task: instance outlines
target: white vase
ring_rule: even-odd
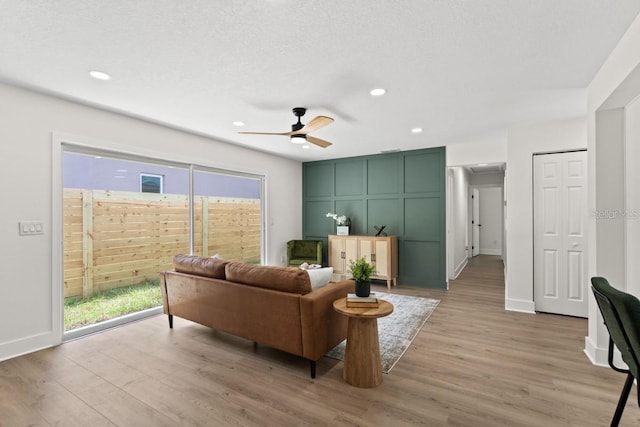
[[[337,235],[349,235],[349,227],[347,226],[337,226]]]

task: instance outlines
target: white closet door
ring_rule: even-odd
[[[587,299],[588,289],[586,244],[587,198],[586,178],[587,168],[587,151],[574,152],[539,155],[534,156],[534,291],[535,310],[539,311],[583,317],[587,317],[588,313]]]

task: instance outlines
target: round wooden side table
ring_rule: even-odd
[[[377,319],[391,314],[394,308],[391,303],[379,299],[378,307],[372,308],[357,308],[347,307],[346,298],[341,298],[333,302],[334,309],[341,314],[348,316],[348,323],[347,340],[344,358],[343,380],[356,387],[369,388],[379,386],[382,382],[382,374]]]

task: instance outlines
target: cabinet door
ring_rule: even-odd
[[[357,259],[358,255],[358,240],[356,237],[331,235],[329,238],[329,265],[334,268],[334,274],[343,274],[348,273],[349,267],[349,261]]]
[[[390,273],[389,269],[390,259],[389,239],[377,239],[374,244],[376,273],[376,276],[388,278]]]
[[[374,239],[366,237],[359,237],[359,253],[358,257],[360,258],[364,257],[367,262],[375,265],[374,244]]]
[[[333,267],[334,273],[339,274],[345,273],[345,262],[343,256],[345,243],[344,239],[338,236],[329,236],[329,266]]]
[[[358,257],[358,238],[356,237],[345,236],[344,241],[344,254],[345,270],[348,271],[349,269],[349,260],[354,260],[355,261]]]

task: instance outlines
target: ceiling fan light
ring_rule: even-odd
[[[306,139],[305,135],[301,134],[296,134],[298,135],[292,135],[291,138],[291,142],[295,144],[304,144],[307,142]]]

